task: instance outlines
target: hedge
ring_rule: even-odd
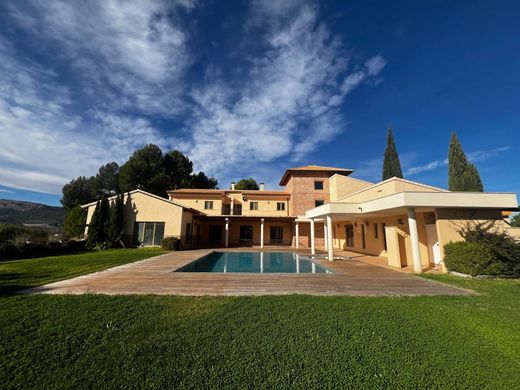
[[[487,243],[475,242],[452,242],[444,245],[444,261],[448,270],[476,276],[481,275],[500,276],[520,278],[520,259],[512,259],[507,257],[501,256],[501,251]]]
[[[57,242],[37,243],[31,243],[15,244],[7,242],[8,243],[0,243],[0,261],[5,260],[19,259],[37,257],[51,256],[85,251],[85,241],[69,241],[61,242],[55,241]]]

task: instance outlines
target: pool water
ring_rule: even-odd
[[[308,258],[298,254],[289,252],[213,252],[179,269],[174,272],[207,272],[230,273],[319,273],[333,273],[328,269],[315,263]]]

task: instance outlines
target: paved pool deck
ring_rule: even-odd
[[[326,260],[314,260],[319,264],[333,270],[334,274],[264,274],[242,273],[201,273],[173,272],[181,267],[215,250],[216,249],[203,249],[174,252],[97,272],[41,286],[24,291],[24,293],[67,294],[84,294],[88,293],[114,295],[119,294],[144,294],[201,296],[205,295],[224,296],[244,296],[300,294],[330,296],[409,296],[432,295],[470,295],[475,293],[470,291],[446,285],[410,274],[393,270],[356,259],[347,259],[330,262]],[[218,251],[258,251],[259,249],[218,249]],[[309,254],[308,250],[285,249],[288,251]],[[284,249],[265,248],[264,251],[281,251]]]

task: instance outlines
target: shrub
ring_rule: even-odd
[[[495,228],[494,222],[486,222],[468,223],[458,231],[466,241],[446,244],[444,248],[445,252],[445,258],[444,260],[448,270],[465,273],[473,276],[482,275],[500,276],[520,278],[520,243],[506,233]]]
[[[161,248],[164,250],[171,250],[169,251],[179,250],[180,246],[180,240],[176,237],[166,237],[162,239],[161,244]]]
[[[495,275],[500,274],[500,270],[497,266],[498,260],[492,251],[484,244],[472,242],[450,242],[444,246],[444,261],[448,270],[468,274],[473,276],[482,275]]]

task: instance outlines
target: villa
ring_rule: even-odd
[[[372,183],[351,177],[353,171],[349,169],[310,165],[286,170],[279,183],[285,190],[266,190],[261,182],[259,190],[237,190],[233,182],[229,190],[180,189],[168,191],[168,199],[137,190],[125,193],[125,236],[129,241],[146,246],[160,245],[162,238],[171,236],[179,238],[183,249],[241,246],[280,246],[309,249],[313,255],[318,250],[326,251],[329,260],[334,260],[334,251],[349,251],[386,258],[389,266],[398,267],[413,266],[414,272],[422,272],[423,268],[442,266],[443,247],[447,242],[463,240],[457,230],[468,221],[495,221],[498,228],[520,237],[519,229],[510,227],[505,218],[507,212],[519,209],[515,193],[482,193],[454,192],[395,177],[378,183]],[[87,209],[87,225],[92,217],[96,202],[81,206]]]

